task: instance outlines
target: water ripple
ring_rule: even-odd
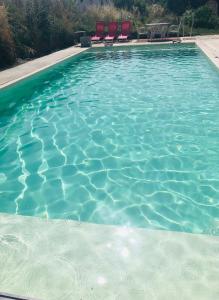
[[[218,73],[201,52],[192,45],[165,45],[161,46],[100,49],[93,49],[9,89],[0,93],[4,100],[0,107],[0,211],[4,212],[39,216],[49,218],[61,218],[108,224],[114,224],[202,233],[219,234],[219,141],[219,112],[218,108],[219,94],[219,78]]]

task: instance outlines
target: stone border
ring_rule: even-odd
[[[219,39],[218,41],[212,40],[209,44],[209,41],[203,40],[198,40],[197,39],[196,44],[203,52],[213,63],[218,69],[219,67]]]
[[[81,53],[88,49],[87,48],[71,47],[69,48],[55,52],[46,56],[41,57],[20,65],[0,72],[0,90],[16,83],[31,76],[44,70],[65,60]]]

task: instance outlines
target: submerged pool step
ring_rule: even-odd
[[[0,300],[7,300],[5,299],[10,300],[40,300],[38,299],[33,298],[18,296],[19,295],[14,295],[6,293],[1,293],[0,291]]]

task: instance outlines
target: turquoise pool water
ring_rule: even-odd
[[[143,46],[122,48],[92,49],[53,68],[1,92],[0,111],[0,211],[13,214],[70,219],[105,224],[115,224],[200,233],[219,234],[219,72],[194,44],[182,45]]]

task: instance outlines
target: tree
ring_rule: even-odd
[[[131,19],[135,20],[135,24],[141,25],[147,22],[170,20],[176,19],[175,16],[179,16],[184,14],[186,10],[195,10],[195,27],[202,27],[215,28],[218,23],[218,17],[205,5],[208,0],[0,0],[0,3],[4,3],[4,6],[0,4],[0,67],[9,66],[15,62],[16,57],[24,59],[44,55],[56,50],[65,48],[74,44],[75,40],[74,32],[80,30],[85,30],[90,33],[95,30],[95,24],[97,20],[104,20],[106,23],[112,20]],[[80,7],[80,2],[83,2],[83,11]],[[91,5],[87,6],[88,2]]]
[[[14,63],[15,61],[15,57],[14,44],[13,39],[8,20],[7,12],[5,6],[0,6],[0,54],[1,52],[0,59],[0,67],[5,67],[10,65]]]
[[[196,9],[201,6],[205,5],[207,2],[207,0],[190,0],[189,3],[191,7],[191,8]]]
[[[195,13],[195,27],[199,27],[206,28],[210,29],[215,28],[219,26],[219,22],[218,18],[211,8],[206,5],[205,5],[198,8]]]
[[[29,29],[29,38],[31,41],[31,47],[36,50],[37,55],[44,55],[50,52],[50,32],[49,9],[49,1],[37,0],[29,0],[26,5],[26,16],[25,20],[27,28]]]
[[[147,10],[147,5],[145,0],[134,0],[133,7],[137,8],[137,9],[141,16],[143,16],[147,15],[148,11]]]
[[[16,54],[19,58],[25,58],[27,54],[26,48],[27,49],[31,46],[31,42],[28,36],[28,29],[25,22],[25,7],[21,0],[19,1],[7,1],[7,7],[8,17],[10,28],[12,33],[15,46]]]
[[[130,10],[132,9],[134,4],[134,0],[114,0],[115,7],[116,6],[119,8],[124,8]]]
[[[167,0],[167,8],[178,16],[181,16],[186,10],[189,4],[189,0]]]

